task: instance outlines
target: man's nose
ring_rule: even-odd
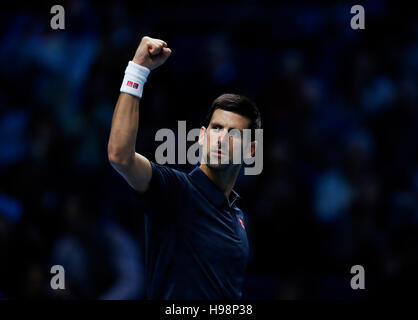
[[[218,135],[218,145],[220,145],[224,144],[227,136],[227,132],[228,133],[226,129],[224,129],[220,131]]]
[[[218,143],[218,149],[222,151],[222,153],[228,153],[229,147],[229,141],[228,139],[229,135],[227,134],[228,132],[225,133],[219,136]]]

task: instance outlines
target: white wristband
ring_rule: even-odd
[[[142,98],[143,87],[145,83],[150,72],[150,69],[135,63],[131,61],[129,61],[128,65],[125,71],[125,75],[119,92],[124,92],[135,96],[139,98]]]

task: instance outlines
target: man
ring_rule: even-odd
[[[245,270],[248,261],[249,249],[245,226],[245,218],[243,213],[236,205],[235,201],[240,196],[232,189],[239,173],[242,162],[237,164],[231,163],[233,153],[242,146],[242,130],[247,129],[256,129],[261,127],[260,115],[256,106],[248,99],[242,96],[230,94],[222,95],[215,100],[208,114],[208,128],[201,127],[199,142],[203,149],[201,165],[188,174],[152,162],[134,151],[138,127],[139,104],[144,84],[150,71],[164,63],[171,53],[165,41],[143,37],[133,59],[126,69],[121,91],[114,113],[108,147],[108,156],[111,164],[124,178],[140,198],[145,199],[149,207],[145,217],[147,298],[155,299],[240,299]],[[254,155],[257,141],[250,141],[246,147],[243,156],[248,157]],[[239,134],[229,134],[230,130]]]

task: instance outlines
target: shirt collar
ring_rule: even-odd
[[[237,199],[241,198],[237,192],[232,189],[230,194],[231,202],[223,193],[209,178],[199,167],[195,167],[189,174],[191,178],[193,183],[204,193],[206,197],[218,207],[221,207],[225,202],[229,207],[233,207]]]

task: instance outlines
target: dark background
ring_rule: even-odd
[[[418,142],[418,11],[409,5],[399,6],[382,1],[332,3],[292,2],[212,2],[203,6],[195,1],[177,3],[153,1],[131,3],[79,1],[20,4],[0,10],[0,297],[5,299],[24,298],[73,299],[143,299],[144,229],[142,207],[124,180],[110,166],[107,156],[107,144],[113,112],[125,68],[143,35],[164,39],[173,52],[165,64],[152,72],[145,86],[141,107],[137,151],[154,160],[155,132],[161,128],[177,129],[177,120],[187,120],[188,129],[200,127],[212,100],[224,92],[244,94],[254,100],[261,110],[264,128],[264,170],[260,176],[242,176],[235,187],[243,197],[241,206],[250,216],[248,231],[252,252],[243,293],[245,299],[355,299],[410,296],[418,283]],[[63,264],[66,274],[66,290],[50,290],[51,265]],[[350,7],[362,3],[366,13],[366,30],[351,30]],[[350,269],[354,264],[365,267],[366,290],[352,290]],[[56,3],[65,7],[65,30],[52,30],[50,9]],[[191,166],[176,166],[182,170],[189,171]]]

